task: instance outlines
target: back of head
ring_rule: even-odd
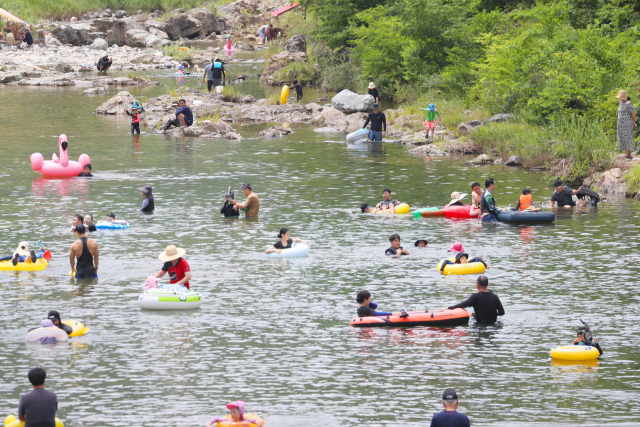
[[[85,234],[86,230],[84,225],[82,224],[78,224],[75,228],[76,233],[81,234]]]
[[[111,212],[106,216],[115,220],[116,218],[115,214],[112,212]]]
[[[478,285],[483,288],[487,288],[489,283],[488,278],[485,276],[483,275],[478,277],[477,282]]]
[[[458,397],[456,392],[453,388],[449,388],[444,391],[442,398],[445,408],[454,407],[452,406],[457,406],[458,401]]]
[[[392,242],[396,240],[400,240],[400,238],[399,234],[395,233],[389,236],[389,241]]]
[[[527,195],[532,193],[530,189],[528,188],[524,188],[526,189],[523,189],[522,193],[523,195]]]
[[[495,184],[495,180],[492,178],[487,178],[485,181],[485,188],[487,188],[494,184]]]
[[[362,203],[360,207],[360,208],[363,214],[370,206],[368,203]]]
[[[370,292],[366,290],[361,290],[357,295],[356,299],[357,303],[362,303],[366,300],[371,297],[371,293]]]
[[[30,382],[33,386],[41,386],[44,384],[46,377],[46,372],[41,368],[39,367],[35,367],[31,369],[30,370],[28,374],[28,378]]]
[[[281,228],[279,232],[278,237],[281,238],[290,230],[284,226],[283,228]]]

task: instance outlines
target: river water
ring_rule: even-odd
[[[536,201],[547,200],[551,191],[541,173],[500,166],[466,168],[461,157],[423,159],[406,153],[406,148],[390,144],[345,144],[343,135],[317,134],[309,127],[297,127],[292,135],[279,140],[262,140],[256,135],[265,125],[237,127],[244,141],[202,140],[146,134],[130,136],[128,120],[94,116],[93,109],[116,92],[96,97],[80,96],[81,89],[37,89],[1,86],[0,101],[4,108],[0,202],[1,250],[9,255],[21,240],[42,241],[54,256],[47,270],[35,273],[0,273],[4,297],[0,305],[0,415],[16,412],[20,395],[28,391],[27,370],[38,364],[48,371],[47,387],[58,393],[60,417],[67,426],[201,426],[212,416],[225,414],[224,403],[241,398],[271,426],[425,426],[441,407],[442,390],[454,386],[473,425],[631,423],[640,421],[638,283],[638,239],[640,203],[618,197],[586,211],[561,211],[555,223],[547,226],[480,225],[477,221],[376,217],[359,214],[359,203],[381,201],[381,190],[389,185],[397,198],[415,207],[443,206],[452,191],[470,191],[469,184],[492,176],[499,182],[495,195],[500,205],[516,202],[522,188],[531,187]],[[356,311],[355,294],[367,288],[384,311],[444,308],[475,292],[475,276],[439,277],[434,268],[453,241],[461,241],[472,256],[481,256],[491,267],[486,274],[507,311],[499,326],[442,328],[356,329],[348,325]],[[156,256],[170,243],[186,248],[193,275],[192,288],[202,293],[206,303],[192,312],[142,312],[136,303],[145,279],[163,266]],[[92,233],[100,248],[100,279],[78,282],[69,276],[68,250],[75,237],[68,232],[73,213],[93,213],[97,220],[112,211],[132,224],[130,229]],[[57,152],[57,135],[67,133],[71,158],[89,153],[96,175],[93,179],[44,180],[30,169],[29,154]],[[64,318],[81,319],[91,330],[87,335],[56,346],[25,345],[26,329],[38,325],[50,309],[59,310]],[[590,322],[606,353],[598,362],[561,364],[550,360],[549,348],[572,341],[581,316]],[[262,201],[259,220],[226,220],[217,213],[229,185],[241,201],[240,183],[250,182]],[[313,246],[308,257],[301,259],[267,259],[263,252],[284,226]],[[399,259],[384,257],[389,235],[398,232],[412,255]],[[140,193],[135,189],[148,183],[154,187],[156,210],[152,216],[139,213]],[[262,91],[253,78],[239,86],[246,94]],[[417,250],[412,247],[416,238],[428,238],[429,248]],[[161,93],[162,87],[135,92],[143,98]]]

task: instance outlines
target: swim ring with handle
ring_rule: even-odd
[[[5,418],[4,423],[4,427],[24,427],[25,425],[25,421],[21,421],[17,419],[12,413]],[[55,417],[55,427],[64,427],[64,425],[61,420],[57,417]]]
[[[294,242],[291,248],[286,248],[281,250],[281,253],[273,252],[267,255],[268,257],[273,258],[282,258],[303,257],[308,255],[310,248],[308,245],[302,243]]]

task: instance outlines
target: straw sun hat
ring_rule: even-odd
[[[466,197],[466,194],[457,192],[453,192],[452,194],[451,192],[451,202],[449,203],[454,203],[460,201],[465,197]]]
[[[158,258],[162,261],[166,262],[174,260],[179,258],[185,255],[186,250],[182,248],[178,248],[174,245],[169,245],[163,252],[159,254]]]
[[[627,97],[627,92],[624,90],[620,90],[616,98],[620,100],[626,101],[628,96]]]

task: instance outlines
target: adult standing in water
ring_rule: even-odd
[[[374,83],[372,82],[370,82],[368,86],[368,94],[373,96],[375,104],[379,102],[379,93]]]
[[[211,63],[205,67],[203,82],[207,80],[208,91],[211,92],[212,87],[220,86],[226,79],[226,73],[223,64],[217,56]]]
[[[457,394],[453,388],[448,388],[443,392],[442,402],[445,410],[435,414],[434,415],[431,422],[431,427],[470,427],[470,422],[468,417],[464,414],[457,412],[457,410],[459,403]]]
[[[495,180],[492,178],[487,178],[485,182],[485,186],[486,190],[482,194],[480,203],[481,215],[481,222],[497,222],[497,215],[501,209],[495,206],[496,203],[492,193],[495,190],[496,186]]]
[[[26,426],[55,426],[55,416],[58,409],[58,402],[56,394],[44,388],[46,377],[46,372],[41,367],[34,367],[28,371],[28,378],[33,387],[32,391],[22,396],[19,402],[18,417],[20,421],[24,421]]]
[[[555,191],[552,195],[550,203],[550,207],[554,207],[557,203],[557,206],[563,208],[580,207],[585,206],[588,202],[586,199],[582,200],[574,201],[572,195],[578,195],[582,189],[580,186],[577,190],[573,190],[569,187],[564,185],[562,180],[556,180],[554,183],[554,187]]]
[[[371,122],[371,126],[369,132],[368,141],[382,141],[382,137],[386,135],[386,117],[384,113],[380,112],[378,103],[374,103],[372,107],[373,112],[368,115],[365,123],[363,129]]]
[[[78,279],[93,278],[97,277],[99,250],[96,242],[86,236],[86,230],[83,224],[76,225],[76,231],[78,238],[70,247],[70,263],[73,275]],[[77,257],[77,262],[75,266],[73,264]]]
[[[246,218],[259,216],[258,215],[260,203],[259,199],[256,193],[253,192],[250,183],[241,184],[241,188],[244,194],[247,198],[244,203],[240,203],[234,200],[234,204],[239,208],[237,209],[245,210],[245,216]]]
[[[631,152],[634,148],[634,130],[637,125],[636,120],[636,113],[633,106],[629,100],[625,90],[620,90],[616,97],[619,101],[617,124],[617,135],[618,149],[625,151],[627,159],[632,159]]]
[[[448,307],[449,310],[460,308],[473,307],[475,319],[477,324],[494,324],[497,320],[497,316],[503,316],[505,311],[498,296],[488,289],[489,279],[484,275],[477,278],[477,288],[479,292],[473,294],[466,300],[458,304]]]
[[[138,189],[142,194],[143,200],[141,206],[140,211],[149,213],[154,211],[154,199],[152,191],[152,186],[147,185]]]

